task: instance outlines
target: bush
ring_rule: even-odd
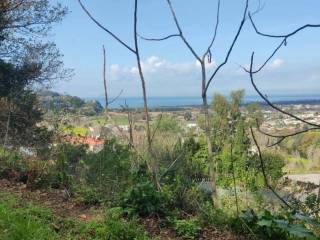
[[[122,206],[130,211],[131,213],[140,215],[141,216],[147,216],[153,214],[164,215],[170,209],[167,209],[167,203],[168,199],[165,194],[156,190],[154,186],[149,180],[145,182],[141,182],[134,185],[127,190],[122,197]]]
[[[317,210],[319,203],[318,197],[317,194],[313,193],[309,194],[306,198],[304,204],[305,202],[306,207],[312,211],[313,211]]]
[[[310,226],[319,227],[319,224],[310,218],[303,216],[299,214],[294,214],[288,213],[276,215],[272,215],[269,211],[265,211],[257,215],[251,208],[247,210],[242,212],[239,219],[234,219],[233,229],[239,231],[241,227],[239,223],[241,220],[244,224],[242,226],[242,231],[249,233],[252,232],[260,239],[313,239],[318,239],[310,229]],[[248,232],[248,228],[250,228],[250,232]]]
[[[89,205],[98,205],[104,202],[106,199],[103,193],[98,189],[94,187],[86,186],[80,186],[82,187],[77,187],[74,194],[75,202],[82,204]]]
[[[86,157],[87,146],[83,145],[60,144],[62,145],[58,145],[54,152],[57,158],[57,161],[55,167],[57,168],[52,172],[51,181],[51,185],[56,188],[63,187],[67,188],[69,191],[72,190],[74,183],[79,180],[79,175],[77,171],[79,167],[83,162]]]
[[[206,203],[202,204],[200,211],[200,219],[202,224],[207,226],[210,225],[214,225],[214,226],[223,228],[227,225],[229,224],[230,218],[223,210],[214,208],[213,207],[211,202],[204,202]]]
[[[185,182],[180,178],[176,177],[173,182],[173,183],[165,185],[163,185],[162,190],[162,192],[166,195],[168,200],[167,200],[169,204],[187,213],[192,214],[196,214],[199,210],[199,203],[205,201],[206,197],[206,193],[199,189],[198,187],[191,183]]]
[[[184,220],[174,220],[174,227],[176,231],[177,231],[179,235],[187,239],[195,239],[199,234],[201,230],[200,224],[198,220],[196,219],[186,219],[188,220],[182,219]]]
[[[127,146],[120,145],[113,139],[106,142],[101,152],[95,153],[89,153],[85,161],[87,167],[86,178],[88,184],[96,186],[107,196],[111,198],[113,197],[115,193],[122,192],[127,186],[129,178],[131,174],[130,170],[131,168],[131,162],[134,155]]]
[[[8,150],[4,148],[0,147],[0,162],[1,164],[0,177],[8,178],[11,176],[8,176],[9,172],[13,170],[20,172],[22,171],[26,171],[26,164],[23,162],[22,157],[18,152],[12,150]]]

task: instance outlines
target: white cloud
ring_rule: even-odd
[[[281,59],[277,59],[273,60],[269,65],[269,68],[272,69],[277,69],[281,67],[284,63],[285,62]]]
[[[155,56],[152,56],[141,62],[142,69],[144,74],[152,81],[152,78],[159,78],[159,76],[163,78],[172,77],[176,76],[177,78],[182,77],[186,77],[186,75],[195,74],[200,74],[200,64],[198,61],[192,62],[173,63]],[[132,79],[138,79],[138,69],[136,66],[129,68],[125,67],[121,67],[116,64],[112,64],[110,70],[111,68],[111,76],[112,80],[120,81]],[[213,60],[210,64],[207,60],[206,65],[208,71],[213,69],[217,66]]]
[[[151,56],[141,62],[142,69],[144,74],[149,94],[152,95],[171,95],[173,96],[177,94],[184,95],[191,95],[200,94],[201,74],[200,64],[196,61],[176,62],[172,62],[156,56]],[[120,66],[117,64],[110,65],[110,86],[118,88],[125,89],[125,94],[134,95],[140,94],[140,83],[139,74],[137,66],[128,67]],[[216,66],[214,60],[210,63],[206,61],[207,70],[209,75],[213,71]]]

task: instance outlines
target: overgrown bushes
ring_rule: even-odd
[[[320,225],[316,221],[311,218],[302,215],[297,213],[289,213],[273,214],[266,210],[262,212],[257,214],[252,209],[248,209],[243,211],[239,218],[234,219],[233,229],[241,232],[245,231],[249,234],[253,235],[252,237],[260,239],[302,239],[318,239],[311,230],[315,228],[319,229]]]
[[[64,229],[69,235],[85,237],[83,239],[147,239],[145,233],[137,223],[136,218],[160,218],[162,226],[173,229],[177,234],[185,239],[197,239],[202,233],[203,229],[207,229],[213,226],[220,229],[228,229],[244,235],[254,235],[261,239],[301,239],[314,236],[311,230],[317,230],[317,226],[313,225],[294,215],[283,213],[276,215],[258,209],[246,211],[237,218],[234,195],[223,193],[229,204],[219,210],[212,207],[210,194],[199,187],[196,178],[205,178],[208,174],[208,169],[206,165],[206,150],[202,139],[196,140],[190,138],[183,142],[176,143],[169,152],[160,159],[160,169],[165,173],[161,177],[161,191],[157,190],[153,183],[146,163],[138,160],[135,155],[128,147],[111,140],[106,142],[102,151],[98,153],[89,153],[86,146],[75,146],[67,144],[62,144],[54,147],[52,157],[53,161],[38,161],[39,165],[35,168],[32,160],[25,160],[17,152],[5,150],[0,153],[1,169],[12,169],[17,172],[25,172],[36,171],[33,183],[38,187],[51,187],[65,189],[75,203],[85,205],[98,205],[109,208],[115,207],[108,211],[103,221],[94,221],[89,224],[82,224],[81,229],[72,224],[71,231]],[[262,179],[259,158],[253,154],[246,159],[240,153],[241,159],[236,159],[234,169],[230,168],[231,159],[227,149],[216,155],[221,164],[225,164],[225,168],[219,168],[219,175],[230,179],[218,183],[230,192],[234,187],[232,179],[232,169],[236,174],[239,188],[256,189],[264,184]],[[271,153],[264,153],[265,165],[271,183],[275,183],[282,175],[283,159],[278,155]],[[51,227],[48,220],[52,215],[36,217],[38,213],[33,213],[29,211],[33,228],[30,236],[45,224],[43,239],[47,239],[45,234],[50,235],[51,239],[62,234]],[[315,209],[317,205],[316,197],[310,195],[304,204],[309,209]],[[238,203],[240,211],[245,205],[241,198]],[[171,159],[177,159],[173,165],[169,164]],[[19,233],[19,228],[11,231]],[[21,227],[26,223],[21,222]],[[15,226],[5,226],[10,228]]]

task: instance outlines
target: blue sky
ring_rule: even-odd
[[[50,38],[55,42],[63,54],[66,67],[74,69],[75,76],[69,81],[56,83],[54,90],[84,97],[98,97],[103,95],[102,70],[102,44],[106,45],[107,53],[109,94],[114,97],[123,89],[123,96],[141,96],[140,83],[136,73],[136,64],[134,56],[127,50],[95,25],[84,13],[78,4],[77,0],[66,0],[61,2],[69,8],[70,13],[63,22],[54,28]],[[287,47],[280,50],[263,72],[256,76],[256,82],[267,95],[277,94],[314,94],[320,91],[320,28],[306,30],[289,39]],[[180,39],[176,38],[163,42],[150,42],[140,41],[140,46],[147,86],[148,96],[200,96],[200,70],[196,61],[183,44]],[[249,95],[254,93],[249,81],[249,76],[239,69],[239,65],[245,65],[249,64],[251,52],[256,51],[256,60],[257,64],[262,62],[280,41],[276,39],[267,39],[255,34],[249,22],[247,22],[231,56],[229,62],[219,74],[209,90],[208,95],[218,92],[225,94],[232,90],[243,88]],[[320,24],[320,0],[264,0],[265,6],[263,10],[254,16],[257,26],[266,33],[286,33],[306,23]],[[198,53],[202,55],[212,36],[215,23],[217,0],[172,0],[182,27],[188,39]],[[96,18],[107,27],[121,37],[124,41],[133,46],[133,0],[83,0],[83,2]],[[145,36],[155,37],[168,35],[177,32],[165,0],[139,0],[139,33]],[[239,25],[244,6],[245,0],[221,0],[221,16],[217,39],[213,47],[213,64],[208,68],[209,73],[222,61]],[[250,11],[256,8],[257,0],[250,0]]]

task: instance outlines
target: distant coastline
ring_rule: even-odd
[[[149,109],[158,109],[167,110],[189,108],[193,107],[197,108],[202,106],[202,99],[198,97],[149,97],[148,99]],[[290,95],[286,96],[277,95],[273,96],[269,96],[269,100],[276,104],[286,105],[307,104],[313,105],[320,104],[320,95]],[[136,97],[130,97],[126,98],[122,97],[115,100],[110,106],[111,109],[118,109],[126,103],[130,108],[143,108],[143,102],[142,98]],[[249,95],[244,97],[244,104],[256,103],[262,105],[268,105],[258,96],[251,96]],[[104,98],[86,98],[86,100],[92,100],[94,99],[98,101],[104,106]]]

